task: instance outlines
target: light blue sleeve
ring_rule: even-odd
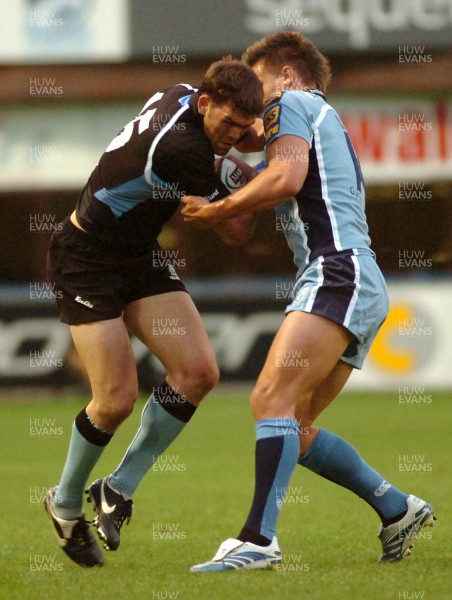
[[[306,141],[311,148],[313,135],[312,122],[306,107],[300,93],[286,93],[267,106],[265,110],[263,119],[264,123],[265,141],[266,147],[272,143],[275,139],[284,135],[291,135],[300,137]]]

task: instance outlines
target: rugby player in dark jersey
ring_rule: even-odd
[[[218,370],[212,348],[196,308],[174,269],[163,260],[157,238],[163,226],[178,209],[181,197],[186,194],[202,196],[214,201],[227,196],[229,191],[215,170],[215,155],[225,155],[233,146],[252,151],[259,136],[253,126],[262,109],[262,85],[252,70],[238,61],[222,60],[210,66],[198,90],[187,84],[176,85],[152,95],[137,117],[128,123],[110,144],[92,173],[75,209],[52,239],[48,257],[49,277],[56,289],[61,320],[69,325],[74,343],[90,380],[93,398],[75,418],[66,462],[58,485],[51,489],[45,499],[45,506],[63,550],[76,563],[89,567],[103,564],[103,555],[85,520],[83,509],[83,494],[89,475],[117,428],[131,412],[138,394],[137,371],[128,332],[137,336],[163,364],[167,373],[166,380],[156,388],[143,409],[141,424],[120,465],[112,475],[95,481],[86,492],[96,511],[95,525],[107,549],[117,550],[121,525],[132,516],[132,494],[148,470],[189,421],[201,400],[218,381]],[[252,227],[252,216],[229,219],[215,230],[225,243],[243,243],[249,237]],[[155,324],[165,322],[178,323],[175,335],[154,335]],[[241,162],[245,176],[252,177],[251,169]]]

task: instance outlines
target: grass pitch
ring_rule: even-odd
[[[47,488],[58,482],[67,447],[73,418],[84,404],[84,399],[1,403],[1,493],[0,548],[1,563],[0,596],[9,600],[71,599],[192,600],[282,600],[295,598],[365,600],[407,599],[446,600],[452,597],[449,503],[452,492],[450,472],[450,424],[452,420],[451,393],[432,392],[430,404],[400,404],[397,394],[344,394],[329,409],[318,423],[349,439],[369,462],[397,487],[427,499],[435,506],[438,518],[435,528],[424,528],[411,556],[400,563],[379,565],[378,518],[370,507],[351,493],[297,466],[279,522],[278,534],[284,561],[280,570],[213,574],[190,574],[189,566],[211,558],[222,540],[237,535],[248,513],[253,491],[254,465],[254,430],[246,393],[213,392],[198,411],[196,417],[148,475],[135,495],[134,515],[129,527],[123,526],[121,547],[116,553],[105,553],[106,565],[101,569],[84,569],[71,562],[58,547],[41,502]],[[141,403],[116,435],[93,472],[92,479],[108,474],[117,465],[139,424]],[[87,517],[92,518],[92,508],[87,505]]]

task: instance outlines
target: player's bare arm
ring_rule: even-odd
[[[256,219],[254,214],[248,214],[238,217],[224,220],[213,227],[213,229],[224,244],[231,245],[243,245],[249,240],[253,232]],[[206,206],[210,205],[209,201],[201,197],[194,197],[198,199],[200,206]],[[200,224],[197,229],[206,229],[211,228],[211,224]]]
[[[218,202],[207,205],[202,198],[195,196],[185,196],[182,201],[185,205],[182,210],[185,220],[197,226],[212,227],[224,220],[250,213],[258,213],[276,206],[296,194],[302,186],[307,174],[309,158],[309,147],[307,142],[298,136],[285,135],[278,138],[268,147],[267,152],[269,166],[244,187]]]
[[[253,232],[256,220],[256,215],[251,213],[228,219],[226,219],[217,224],[213,229],[220,239],[227,245],[243,245],[249,240]],[[243,173],[245,180],[248,182],[255,178],[258,173],[253,168],[240,158],[231,155],[227,155],[228,159],[236,163],[240,168]],[[199,196],[203,204],[207,205],[211,203]],[[202,228],[208,228],[211,226],[207,225]]]

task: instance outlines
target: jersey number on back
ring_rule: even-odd
[[[138,131],[139,135],[148,128],[151,120],[157,108],[152,108],[141,114],[136,117],[125,126],[122,130],[112,141],[107,148],[106,153],[117,149],[125,145],[131,137],[133,132],[135,122],[139,122]],[[149,106],[158,101],[163,97],[163,93],[159,92],[152,96],[146,104],[144,109]]]

